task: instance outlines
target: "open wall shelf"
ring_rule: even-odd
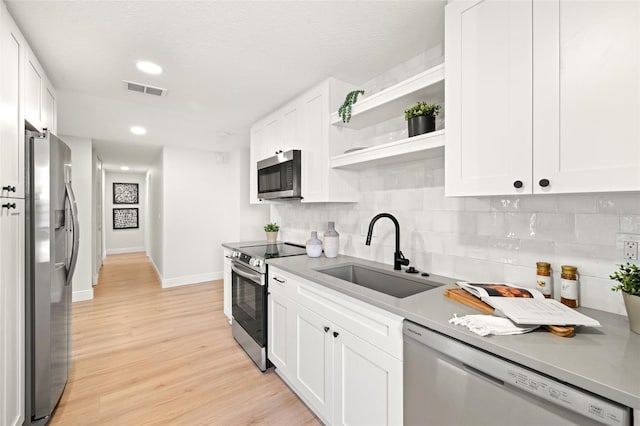
[[[409,161],[440,156],[444,154],[444,130],[437,131],[371,147],[345,154],[335,156],[330,159],[330,168],[360,169],[405,161]]]
[[[405,109],[420,101],[425,101],[442,104],[444,100],[444,64],[440,64],[377,93],[361,98],[353,105],[350,123],[343,123],[337,112],[331,114],[331,124],[359,130],[396,117],[402,116]]]

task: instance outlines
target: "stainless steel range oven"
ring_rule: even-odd
[[[267,341],[267,291],[266,278],[267,270],[266,259],[270,258],[292,256],[306,254],[305,247],[287,243],[277,243],[240,247],[232,252],[232,335],[259,368],[263,372],[269,367],[266,355]]]

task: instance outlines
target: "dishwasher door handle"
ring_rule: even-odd
[[[489,374],[485,372],[471,366],[463,362],[461,364],[466,371],[480,378],[500,386],[504,386],[505,385],[504,381]]]

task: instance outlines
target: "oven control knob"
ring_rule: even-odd
[[[232,258],[236,258],[240,257],[240,252],[238,251],[232,251],[231,256]]]
[[[252,266],[256,267],[260,267],[262,263],[262,260],[258,259],[251,259],[249,263]]]

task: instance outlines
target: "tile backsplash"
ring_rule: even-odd
[[[376,223],[371,246],[364,245],[369,222],[379,212],[393,213],[401,225],[401,250],[416,268],[436,274],[467,280],[496,280],[534,287],[537,261],[550,262],[553,269],[555,296],[559,298],[560,265],[569,264],[579,267],[581,305],[625,315],[621,295],[610,290],[613,283],[607,278],[620,262],[621,247],[616,244],[616,233],[637,233],[640,229],[640,192],[614,193],[451,198],[444,196],[443,169],[445,159],[441,158],[363,170],[359,174],[360,202],[351,204],[306,204],[298,202],[279,203],[271,205],[271,219],[281,225],[282,240],[305,243],[313,230],[317,231],[321,239],[329,221],[335,221],[340,237],[340,253],[392,264],[394,245],[394,228],[391,221],[382,219]]]
[[[616,241],[616,233],[640,233],[640,192],[583,194],[506,196],[453,198],[444,196],[444,157],[367,169],[359,172],[359,202],[340,204],[307,204],[296,202],[271,204],[271,220],[281,224],[281,239],[304,244],[314,230],[321,239],[329,221],[336,221],[336,229],[340,234],[340,253],[392,264],[394,247],[394,227],[390,220],[382,219],[376,223],[371,246],[364,245],[369,222],[377,213],[386,212],[393,214],[401,224],[401,250],[417,269],[464,280],[498,280],[531,287],[535,285],[536,262],[545,261],[552,265],[554,281],[554,297],[559,298],[561,264],[577,266],[580,280],[580,302],[583,306],[626,315],[621,293],[610,291],[613,283],[608,277],[621,261],[622,247]],[[431,49],[363,85],[370,94],[442,62],[442,49]],[[364,131],[368,138],[383,137],[393,126],[374,126]]]

